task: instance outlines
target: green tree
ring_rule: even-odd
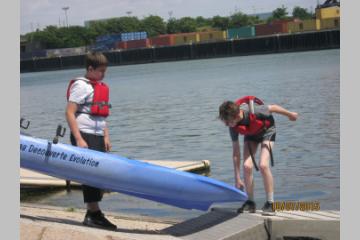
[[[179,22],[178,20],[174,18],[170,18],[167,23],[166,26],[166,30],[167,28],[166,32],[169,34],[177,33],[181,31],[179,29]]]
[[[211,26],[212,22],[211,19],[205,18],[201,16],[199,16],[195,18],[196,24],[197,24],[197,28],[206,27],[207,27]]]
[[[29,35],[32,40],[33,41],[37,41],[39,42],[48,49],[53,48],[60,48],[64,46],[63,42],[63,38],[58,37],[57,31],[57,27],[55,26],[47,26],[44,30],[40,31],[37,31],[30,34]]]
[[[25,36],[32,41],[37,41],[39,42],[48,49],[59,48],[63,48],[76,47],[83,46],[91,44],[94,40],[96,36],[95,34],[80,26],[76,26],[64,27],[59,28],[55,26],[48,26],[43,30],[29,33]]]
[[[313,16],[313,14],[307,11],[307,9],[299,7],[300,6],[295,6],[293,10],[292,15],[294,18],[298,18],[303,20],[307,19],[311,19]]]
[[[172,18],[168,20],[167,25],[167,33],[171,34],[174,33],[182,33],[195,32],[199,29],[197,28],[208,26],[209,22],[209,21],[204,18],[200,17],[197,17],[196,19],[189,17],[184,17],[180,19],[178,19]]]
[[[249,16],[240,12],[238,12],[230,16],[229,28],[235,28],[245,26],[250,26],[261,22],[261,20],[256,16]]]
[[[212,18],[212,27],[221,29],[222,30],[226,30],[229,26],[229,22],[230,22],[228,17],[222,17],[218,15]]]
[[[94,33],[95,33],[96,36],[104,35],[108,33],[108,31],[106,29],[106,22],[104,21],[95,21],[91,23],[88,29],[89,30]]]
[[[197,23],[195,19],[190,17],[184,17],[180,19],[179,18],[178,25],[179,29],[181,33],[195,32],[197,29]]]
[[[132,32],[139,31],[141,28],[141,24],[140,20],[136,17],[119,17],[121,18],[117,18],[109,19],[110,20],[106,21],[106,25],[105,27],[107,31],[108,34],[117,34],[125,32]]]
[[[166,25],[164,21],[161,17],[152,15],[149,16],[144,18],[141,22],[141,29],[142,29],[147,32],[149,38],[150,37],[151,37],[166,33]]]
[[[76,47],[88,45],[94,42],[96,35],[95,35],[90,31],[81,26],[70,26],[72,27],[65,28],[61,28],[62,33],[63,31],[64,41],[64,47]]]
[[[272,13],[272,17],[274,20],[277,19],[286,19],[288,14],[287,9],[287,8],[283,6],[280,8],[275,9]]]

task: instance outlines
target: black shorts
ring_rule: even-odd
[[[88,148],[94,150],[105,152],[105,146],[104,137],[102,136],[95,135],[82,132],[80,132],[82,137],[88,145]],[[85,185],[82,185],[83,194],[83,198],[85,203],[96,202],[98,202],[102,200],[103,192],[101,189]],[[70,140],[72,145],[76,146],[76,141],[72,133],[70,136]]]
[[[271,141],[275,142],[276,134],[275,132],[271,134],[268,134],[256,135],[250,136],[248,135],[244,136],[244,142],[249,141],[253,142],[260,143],[264,141]]]

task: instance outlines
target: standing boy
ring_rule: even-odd
[[[70,81],[67,92],[67,97],[68,101],[66,109],[66,118],[71,131],[70,138],[72,145],[91,149],[103,152],[110,152],[111,146],[109,136],[109,132],[105,118],[109,115],[109,89],[106,84],[102,82],[107,68],[107,58],[101,53],[90,53],[85,56],[86,73],[84,77],[79,77]],[[103,195],[103,191],[94,187],[83,185],[83,197],[87,207],[87,211],[84,219],[83,224],[88,226],[112,229],[118,228],[105,218],[99,207],[99,203],[102,199]]]
[[[266,192],[266,201],[262,209],[264,215],[275,215],[272,205],[274,201],[274,196],[273,177],[270,169],[269,162],[273,164],[272,151],[274,145],[276,134],[275,121],[271,113],[277,113],[288,117],[292,121],[296,121],[298,114],[287,110],[278,105],[264,105],[261,100],[253,96],[246,96],[234,102],[228,101],[224,102],[219,108],[219,117],[229,129],[232,141],[235,184],[237,188],[241,189],[245,186],[249,198],[240,209],[240,211],[248,211],[253,213],[257,210],[254,198],[253,167],[258,168],[254,158],[258,147],[260,144],[260,155],[259,168],[263,178],[264,187]],[[244,162],[243,164],[245,185],[242,181],[240,175],[240,155],[239,134],[244,135],[244,141],[243,154]]]

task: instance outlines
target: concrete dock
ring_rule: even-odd
[[[55,240],[59,239],[74,240],[92,239],[99,240],[141,240],[145,239],[168,240],[178,240],[182,239],[195,240],[201,239],[212,240],[222,239],[231,240],[239,239],[264,240],[293,240],[297,239],[316,240],[333,240],[340,239],[340,211],[323,210],[313,211],[277,211],[275,216],[262,216],[260,210],[253,214],[246,213],[238,214],[234,208],[215,208],[198,217],[184,221],[169,220],[140,216],[132,216],[109,212],[105,213],[109,220],[118,226],[117,231],[111,231],[83,226],[82,222],[85,214],[85,209],[64,208],[25,203],[21,203],[20,212],[20,240]],[[21,187],[46,187],[53,186],[66,187],[66,181],[24,169],[20,169],[20,179]],[[165,161],[143,160],[144,161],[184,171],[195,171],[209,169],[210,164],[209,160],[177,162],[169,160]],[[72,187],[79,183],[71,182]]]
[[[67,185],[65,180],[53,177],[43,174],[26,169],[20,168],[20,186],[23,187],[66,187]],[[184,161],[162,160],[139,160],[141,161],[153,164],[162,166],[176,169],[182,171],[194,172],[203,171],[208,171],[210,168],[210,160],[192,161]],[[70,182],[70,186],[77,186],[81,184],[74,182]]]
[[[83,218],[85,214],[85,210],[75,210],[75,211],[49,206],[32,205],[26,204],[21,204],[20,211],[20,239],[23,240],[78,240],[86,240],[90,239],[95,240],[123,240],[127,239],[131,240],[138,239],[172,239],[163,234],[159,234],[160,230],[175,224],[175,222],[160,221],[156,219],[141,217],[136,218],[127,216],[122,216],[112,213],[105,212],[108,219],[118,226],[117,231],[110,231],[94,228],[86,227],[82,225]]]
[[[312,239],[331,240],[340,239],[340,216],[339,211],[285,211],[277,212],[276,216],[262,216],[260,211],[254,214],[245,213],[243,214],[237,214],[235,210],[229,209],[219,209],[205,213],[199,217],[182,222],[177,222],[173,220],[166,220],[140,216],[132,216],[120,215],[116,213],[106,213],[110,221],[114,222],[119,228],[115,231],[110,231],[82,226],[82,222],[85,211],[46,206],[42,206],[29,204],[21,204],[20,211],[20,236],[22,240],[55,240],[59,239],[76,240],[90,239],[99,240],[141,240],[145,239],[168,240],[175,240],[186,239],[190,240],[201,239],[211,240],[220,239],[243,239],[262,240],[269,239],[273,240],[292,239]]]

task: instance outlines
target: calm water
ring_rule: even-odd
[[[261,98],[267,103],[276,103],[300,114],[298,122],[290,122],[286,117],[275,115],[278,133],[274,150],[275,166],[272,170],[275,181],[275,200],[284,200],[319,201],[322,209],[340,209],[340,153],[339,149],[340,73],[340,50],[327,50],[321,51],[251,56],[125,66],[109,67],[105,81],[111,86],[112,115],[108,118],[113,149],[118,154],[137,159],[211,160],[211,177],[234,185],[231,152],[231,143],[227,128],[217,119],[218,107],[224,100],[233,100],[244,95],[255,95]],[[21,116],[31,120],[31,127],[29,133],[43,138],[52,139],[58,123],[66,126],[64,111],[66,103],[65,94],[68,82],[72,77],[83,75],[83,69],[21,74]],[[103,210],[131,214],[138,214],[181,219],[197,215],[202,212],[184,210],[115,193],[105,195],[102,205]],[[80,190],[69,193],[62,191],[36,200],[41,203],[69,207],[84,207]],[[260,208],[265,198],[261,175],[255,172],[255,196]],[[69,143],[68,131],[62,142]]]

